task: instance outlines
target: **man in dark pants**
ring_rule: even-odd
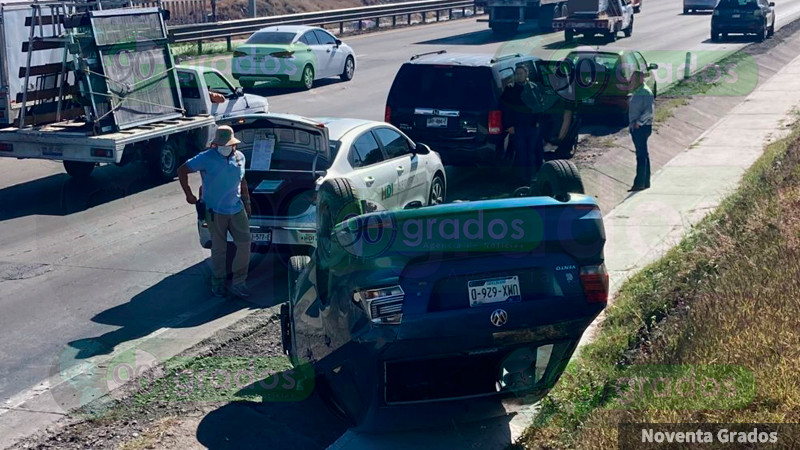
[[[629,128],[635,148],[637,166],[635,179],[629,192],[641,191],[650,187],[650,162],[647,142],[652,132],[652,126],[654,114],[654,95],[645,82],[648,74],[636,72],[633,76],[639,78],[634,81],[642,83],[640,87],[634,92],[630,100],[629,111]]]
[[[503,121],[509,127],[505,130],[510,134],[510,143],[516,155],[517,162],[522,168],[524,172],[524,183],[528,185],[544,163],[544,155],[538,125],[543,106],[542,97],[536,84],[529,80],[529,71],[524,65],[518,65],[515,72],[515,83],[505,89],[501,97],[501,106]]]

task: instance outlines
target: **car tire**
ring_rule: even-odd
[[[774,34],[775,30],[775,26],[774,19],[768,30],[768,37],[772,37]]]
[[[290,302],[294,301],[297,287],[296,286],[299,276],[309,265],[311,261],[310,257],[306,255],[296,255],[290,257],[288,261],[288,297]]]
[[[95,167],[96,163],[90,162],[74,161],[70,161],[64,160],[63,165],[68,175],[73,178],[79,180],[84,180],[89,178]]]
[[[683,14],[686,15],[690,14],[691,13],[691,9],[687,8],[684,8],[683,10]]]
[[[445,203],[445,196],[446,196],[444,179],[441,175],[437,173],[432,180],[431,187],[429,195],[428,206],[437,205]]]
[[[633,17],[631,18],[631,22],[629,25],[624,31],[625,38],[626,37],[631,37],[633,31],[634,21]]]
[[[300,85],[303,90],[310,90],[313,86],[315,73],[314,69],[312,65],[309,64],[304,67],[301,77]]]
[[[353,79],[355,68],[355,62],[353,56],[348,56],[345,62],[342,74],[340,76],[341,81],[349,81]]]
[[[336,255],[342,256],[340,252],[335,252],[332,234],[333,228],[339,223],[352,216],[362,214],[361,205],[357,197],[355,188],[349,179],[343,178],[335,178],[326,181],[321,185],[318,192],[317,215],[317,245],[315,253],[317,275],[316,280],[316,287],[321,300],[327,302],[329,294],[329,269],[341,260]]]
[[[615,31],[609,31],[611,32],[606,32],[606,37],[609,42],[616,42],[617,40],[617,32]]]
[[[757,36],[757,40],[758,42],[762,42],[766,40],[768,36],[768,28],[765,24],[761,30],[759,30],[759,32]]]
[[[578,170],[573,162],[565,160],[553,160],[545,163],[537,175],[537,179],[534,186],[532,186],[531,191],[540,196],[548,196],[560,201],[569,201],[570,193],[584,194],[584,187]]]
[[[254,87],[255,83],[254,81],[250,80],[239,80],[239,83],[243,89],[251,89]]]
[[[177,175],[177,171],[181,164],[179,147],[175,140],[169,140],[160,145],[160,148],[152,149],[148,161],[152,174],[163,181],[172,181]]]
[[[720,38],[720,34],[713,30],[712,29],[710,36],[712,42],[719,42]]]

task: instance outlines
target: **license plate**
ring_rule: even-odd
[[[259,232],[257,233],[251,233],[251,241],[255,243],[270,243],[271,241],[271,232]]]
[[[734,14],[733,13],[732,18],[739,18],[742,16],[739,14]]]
[[[510,276],[487,279],[468,281],[468,293],[471,307],[487,304],[510,301],[521,301],[521,293],[517,276]]]
[[[448,119],[445,117],[432,117],[427,119],[427,127],[436,128],[443,128],[447,127],[448,123]]]

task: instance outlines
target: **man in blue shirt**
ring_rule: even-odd
[[[233,279],[229,292],[236,297],[246,297],[250,296],[246,283],[250,254],[249,217],[251,213],[251,205],[245,176],[245,156],[235,148],[241,142],[234,137],[233,129],[228,126],[219,126],[210,148],[189,160],[179,168],[178,173],[180,184],[185,194],[188,203],[195,204],[199,201],[192,192],[188,182],[188,174],[200,171],[202,178],[201,192],[206,208],[206,218],[212,238],[212,293],[221,298],[225,293],[227,234],[230,233],[236,247],[236,253],[232,265]]]
[[[629,106],[629,127],[635,149],[637,166],[635,179],[629,192],[641,191],[650,187],[650,163],[647,142],[651,134],[654,115],[654,95],[645,82],[650,73],[635,72],[632,77],[640,77],[636,81],[641,82],[641,86],[632,94]]]

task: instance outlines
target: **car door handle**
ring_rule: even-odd
[[[329,47],[327,50],[327,53],[331,53],[331,49]]]
[[[404,173],[404,169],[405,170],[403,166],[398,166],[396,169],[398,174],[400,174]]]
[[[371,186],[374,182],[375,180],[373,177],[369,176],[368,176],[364,178],[364,182],[365,182],[367,186]]]

